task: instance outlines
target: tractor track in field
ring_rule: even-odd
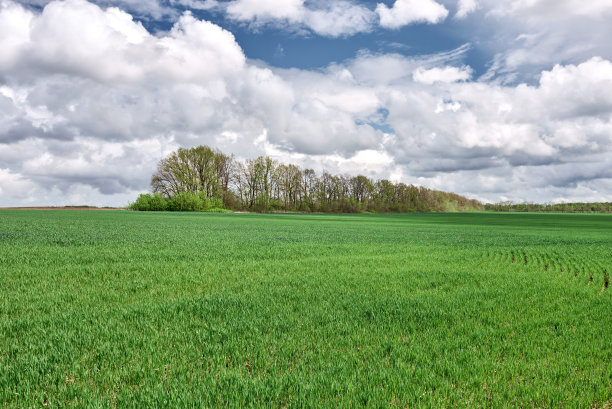
[[[605,263],[591,260],[581,255],[563,252],[553,251],[540,251],[528,249],[513,249],[502,251],[486,251],[483,256],[486,262],[498,264],[511,264],[526,268],[534,267],[538,270],[543,271],[555,271],[559,273],[572,274],[575,278],[588,277],[587,284],[598,283],[602,283],[600,295],[609,288],[610,280],[609,273],[611,268]]]

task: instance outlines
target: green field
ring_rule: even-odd
[[[285,215],[175,213],[147,213],[116,211],[36,211],[0,210],[0,407],[137,407],[273,407],[518,407],[610,408],[612,401],[612,289],[605,289],[605,277],[612,272],[612,215],[513,214]]]

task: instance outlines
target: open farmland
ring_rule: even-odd
[[[507,214],[311,215],[283,215],[0,210],[0,407],[532,407],[609,408],[612,401],[612,289],[606,289],[612,269],[612,215]]]

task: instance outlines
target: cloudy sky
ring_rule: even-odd
[[[244,159],[266,154],[280,161],[348,175],[363,174],[455,192],[485,201],[612,201],[612,1],[604,0],[191,0],[0,0],[0,206],[89,204],[94,205],[124,205],[149,188],[150,177],[160,159],[177,148],[205,144]]]

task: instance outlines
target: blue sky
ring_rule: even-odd
[[[210,21],[232,32],[248,58],[260,60],[277,67],[311,69],[325,67],[331,63],[339,62],[353,58],[361,52],[368,51],[374,53],[397,53],[408,56],[430,54],[456,49],[466,44],[471,44],[470,51],[464,55],[465,63],[471,66],[477,75],[485,73],[493,57],[490,51],[477,46],[481,40],[478,33],[469,27],[475,23],[471,18],[447,18],[439,24],[424,23],[410,24],[394,29],[379,28],[373,23],[370,30],[353,34],[321,35],[304,26],[291,27],[283,22],[269,22],[255,26],[250,22],[238,21],[229,17],[219,8],[203,10],[190,8],[183,5],[177,5],[173,8],[179,13],[188,11],[198,18]],[[176,19],[165,14],[156,18],[146,14],[136,13],[139,19],[148,30],[153,32],[170,29]],[[380,2],[392,8],[394,1],[358,1],[352,2],[374,11]],[[450,3],[449,9],[456,14],[458,5]]]
[[[359,174],[457,192],[484,201],[612,201],[612,27],[612,3],[607,0],[510,0],[502,2],[491,0],[99,0],[0,0],[0,173],[0,206],[81,204],[124,205],[149,187],[149,180],[159,159],[180,146],[210,145],[241,158],[268,155],[279,161],[336,173]]]
[[[430,54],[457,48],[466,43],[471,43],[474,39],[469,35],[462,34],[461,26],[465,23],[449,19],[440,25],[424,24],[408,25],[398,29],[392,30],[378,28],[366,33],[360,33],[348,36],[333,37],[317,35],[313,33],[290,33],[287,29],[271,26],[254,30],[247,25],[234,22],[223,18],[223,14],[207,12],[194,12],[194,14],[215,22],[231,31],[235,36],[248,58],[260,59],[273,65],[282,67],[317,68],[326,66],[331,63],[353,58],[361,51],[366,50],[378,53],[399,53],[405,55]],[[488,60],[474,58],[478,53],[469,53],[466,57],[467,63],[482,70]],[[377,1],[364,2],[360,3],[372,9],[376,8]]]

